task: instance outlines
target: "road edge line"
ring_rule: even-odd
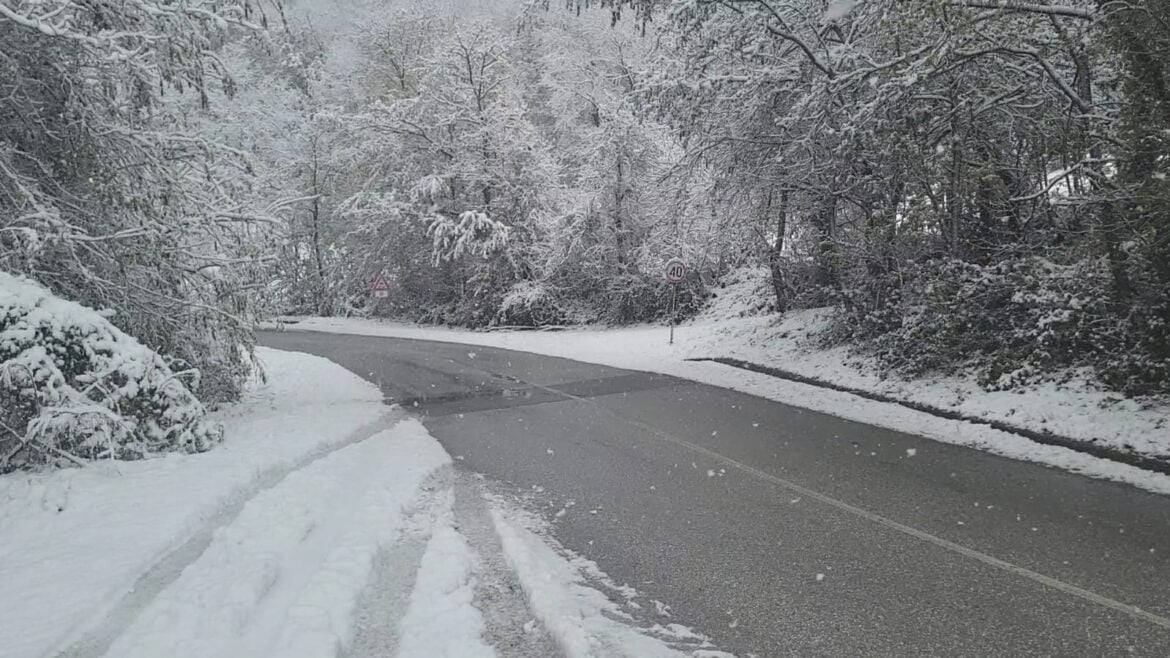
[[[760,364],[729,357],[691,357],[684,361],[717,363],[784,380],[850,394],[873,401],[901,406],[911,410],[929,414],[940,418],[987,426],[996,430],[1014,434],[1039,444],[1060,447],[1103,459],[1158,473],[1170,475],[1170,461],[1134,452],[1129,452],[1096,444],[1089,440],[1077,439],[1056,434],[1050,431],[1033,430],[997,420],[977,417],[910,400],[906,400],[876,392],[843,385]]]

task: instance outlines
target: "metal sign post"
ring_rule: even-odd
[[[666,263],[664,270],[664,278],[672,287],[672,299],[669,323],[670,329],[669,340],[669,344],[673,346],[673,340],[674,328],[677,312],[677,301],[678,285],[685,280],[687,272],[686,264],[680,258],[674,258]]]
[[[669,345],[673,345],[673,337],[677,305],[677,285],[672,285],[672,294],[671,315],[670,324]]]

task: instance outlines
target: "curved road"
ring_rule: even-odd
[[[500,349],[435,342],[301,332],[263,333],[263,345],[323,355],[379,385],[388,398],[418,415],[461,466],[522,492],[537,492],[532,504],[554,523],[554,535],[565,546],[595,561],[609,576],[673,607],[673,619],[711,636],[720,647],[743,656],[1170,656],[1170,499],[1126,487],[824,415],[728,390],[667,377]]]

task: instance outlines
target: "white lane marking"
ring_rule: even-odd
[[[636,426],[664,440],[725,464],[751,475],[814,499],[853,515],[932,544],[944,549],[1041,584],[1064,593],[1113,610],[1138,618],[1165,629],[1170,629],[1170,619],[1129,604],[1124,603],[992,556],[896,521],[781,478],[680,438],[640,421],[623,416],[607,409],[592,399],[572,395],[535,384],[529,385],[555,392],[578,401],[588,403],[607,415]]]

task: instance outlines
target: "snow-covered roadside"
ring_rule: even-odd
[[[940,400],[957,397],[949,382],[887,382],[849,363],[842,350],[820,351],[797,339],[797,326],[807,327],[819,317],[816,312],[793,315],[791,322],[777,326],[773,318],[730,316],[731,301],[698,319],[675,330],[675,345],[667,345],[667,327],[646,326],[615,329],[580,329],[552,332],[478,332],[354,318],[305,318],[280,326],[284,329],[392,337],[483,345],[556,356],[616,367],[661,373],[736,390],[857,421],[1064,469],[1088,476],[1127,483],[1157,493],[1170,494],[1170,476],[1103,459],[1061,447],[1042,445],[1021,436],[977,424],[946,419],[897,405],[781,379],[717,363],[686,361],[690,358],[722,356],[734,357],[857,387],[897,386],[922,396],[921,401],[947,407]],[[1094,431],[1103,432],[1098,438],[1122,447],[1139,443],[1153,454],[1170,455],[1170,408],[1139,409],[1131,402],[1101,406],[1109,396],[1088,389],[1055,391],[1048,395],[970,392],[962,411],[991,417],[1000,412],[1012,424],[1082,437]]]
[[[500,542],[469,541],[455,522],[452,459],[419,422],[383,405],[378,389],[322,358],[261,348],[268,383],[253,382],[244,401],[217,414],[226,429],[226,444],[201,455],[175,455],[136,462],[101,463],[78,469],[0,477],[0,647],[3,658],[50,656],[131,657],[234,656],[296,658],[336,658],[352,647],[359,603],[369,588],[392,587],[410,602],[400,619],[384,618],[375,630],[398,655],[488,658],[499,653],[485,638],[531,633],[542,624],[571,657],[640,658],[647,656],[718,656],[706,638],[681,626],[639,626],[590,581],[609,581],[593,566],[563,552],[513,520],[525,515],[497,499],[482,508],[480,526],[493,529]],[[501,619],[475,607],[493,599],[477,591],[484,551],[509,569],[505,577],[520,581],[533,613],[504,628],[485,628],[486,619]],[[420,564],[401,559],[389,565],[397,574],[385,583],[373,578],[375,564],[406,536],[427,538]]]
[[[87,467],[40,474],[13,474],[0,477],[0,608],[0,656],[27,657],[56,653],[101,624],[142,574],[193,536],[201,527],[268,478],[276,477],[312,455],[368,434],[386,421],[388,411],[377,388],[318,356],[258,349],[267,372],[267,383],[252,383],[243,401],[215,415],[225,428],[225,445],[200,455],[175,455],[134,462],[95,463]]]
[[[821,350],[815,339],[831,321],[831,309],[815,309],[791,312],[782,316],[741,314],[745,285],[726,289],[692,327],[683,330],[683,348],[691,357],[729,357],[778,369],[822,381],[959,413],[967,417],[1001,422],[1037,432],[1047,431],[1061,436],[1142,455],[1170,459],[1170,403],[1139,402],[1094,387],[1085,373],[1074,373],[1067,383],[1045,382],[1002,391],[987,391],[970,378],[945,376],[908,380],[883,372],[870,361],[850,353],[846,345]]]
[[[376,553],[396,541],[427,477],[451,459],[416,419],[408,419],[366,440],[341,449],[289,474],[282,482],[252,498],[233,522],[217,531],[212,544],[151,602],[105,654],[113,658],[236,656],[298,658],[335,658],[351,639],[354,607],[368,580]]]

